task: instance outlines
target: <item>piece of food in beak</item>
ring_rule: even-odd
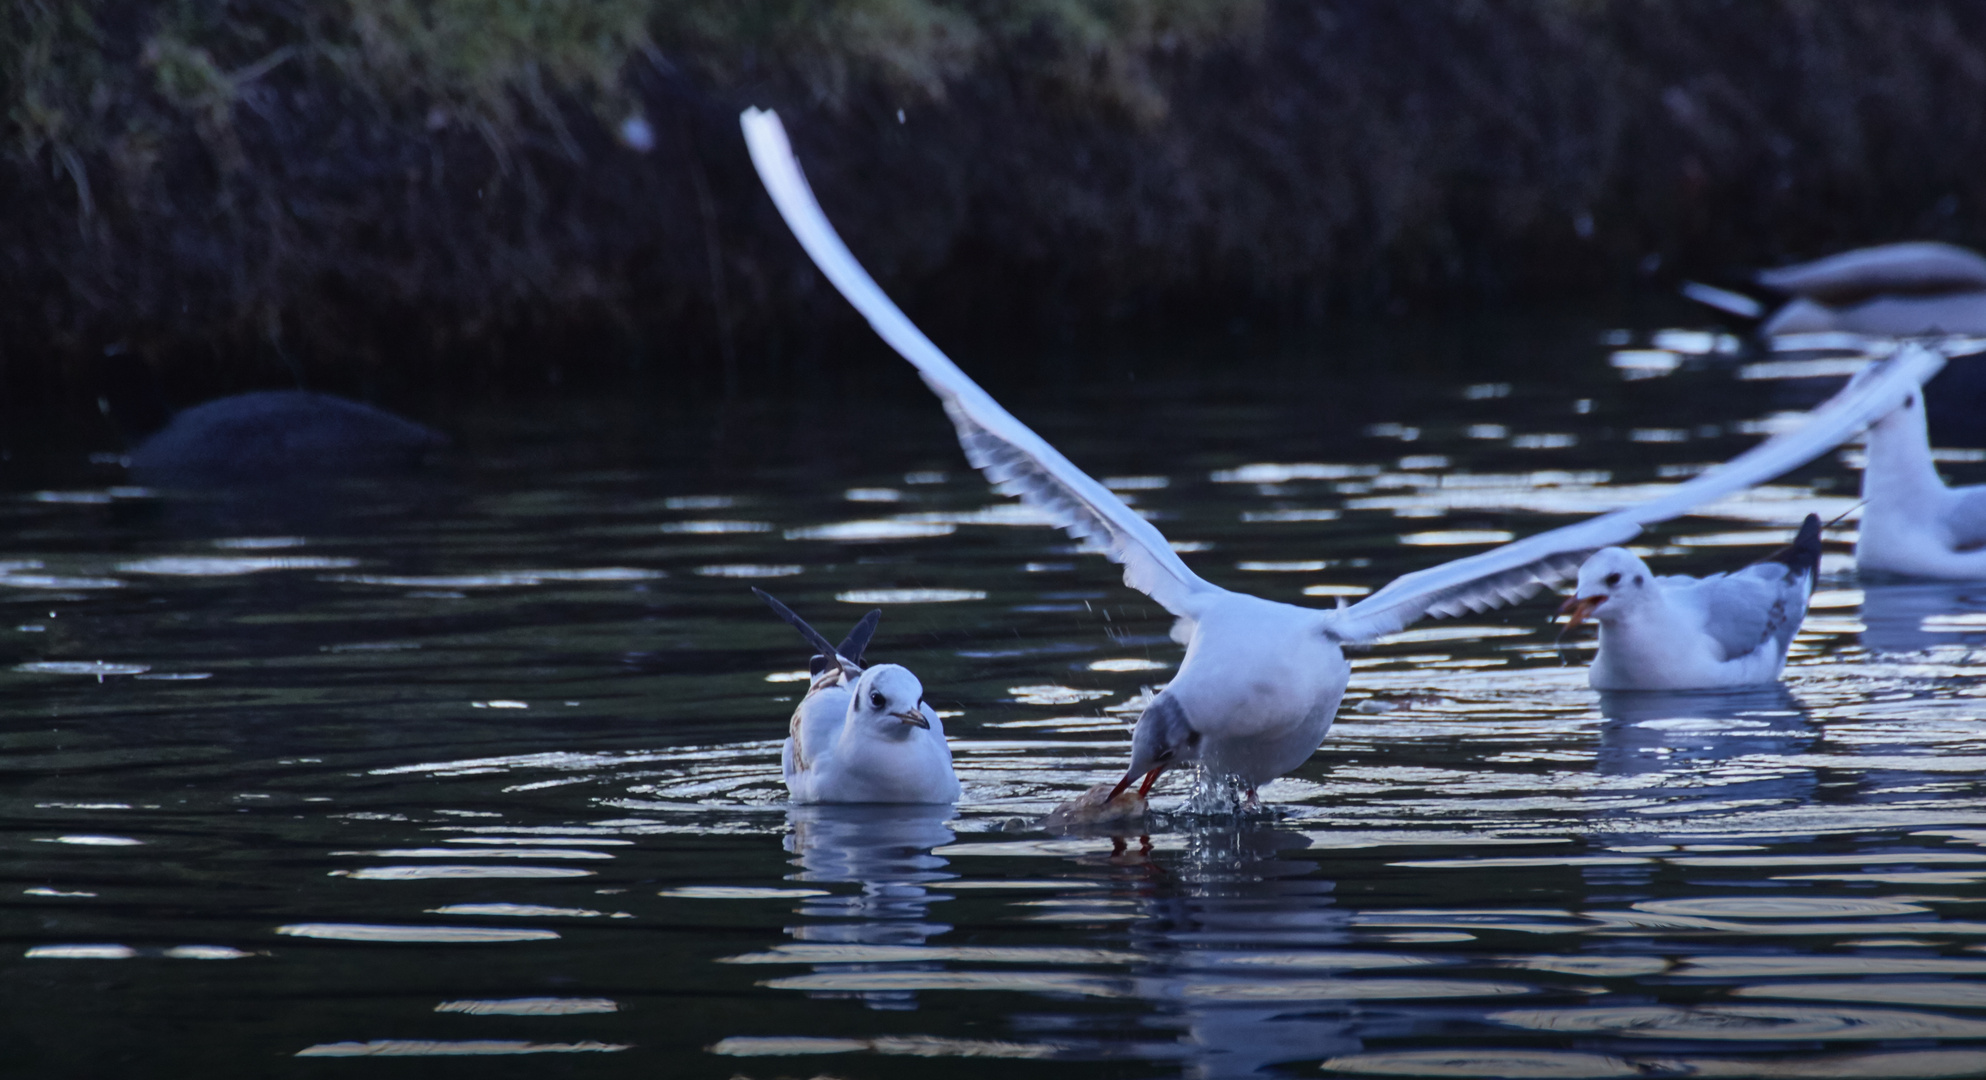
[[[1094,786],[1081,794],[1060,804],[1045,817],[1043,826],[1050,829],[1133,820],[1144,817],[1148,810],[1147,799],[1135,791],[1124,790],[1112,795],[1120,786],[1114,782],[1106,782]]]
[[[921,711],[914,710],[892,714],[905,723],[928,730],[930,726],[928,719],[922,715]]]
[[[1593,611],[1609,598],[1605,595],[1569,598],[1559,609],[1559,614],[1569,616],[1568,622],[1561,633],[1569,632],[1589,619]]]

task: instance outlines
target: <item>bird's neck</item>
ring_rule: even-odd
[[[914,729],[908,724],[896,724],[880,725],[864,719],[852,709],[845,718],[839,741],[843,747],[853,747],[872,744],[893,745],[905,742]]]
[[[1921,412],[1895,415],[1872,427],[1867,438],[1867,456],[1862,487],[1864,498],[1871,502],[1916,501],[1944,490],[1944,485],[1936,470]]]

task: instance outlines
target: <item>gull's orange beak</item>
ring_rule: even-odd
[[[914,710],[890,714],[905,723],[911,725],[928,730],[930,726],[928,719],[922,715],[921,711]]]
[[[1568,620],[1561,634],[1569,632],[1589,619],[1594,611],[1609,598],[1605,595],[1569,598],[1559,609],[1559,614],[1569,616]]]

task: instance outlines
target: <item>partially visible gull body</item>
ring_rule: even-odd
[[[925,700],[922,684],[908,669],[890,663],[863,669],[860,659],[881,615],[871,610],[838,647],[830,644],[787,607],[762,590],[753,590],[815,647],[809,689],[792,716],[782,755],[782,774],[794,803],[955,803],[960,793],[941,719]]]
[[[1756,273],[1755,284],[1787,300],[1768,316],[1755,298],[1694,282],[1684,284],[1685,295],[1746,320],[1762,319],[1756,331],[1771,348],[1796,348],[1801,336],[1840,333],[1882,338],[1986,334],[1986,256],[1966,248],[1935,242],[1903,242],[1857,249]],[[1929,427],[1941,445],[1986,446],[1986,361],[1955,362],[1927,390]]]
[[[1862,575],[1964,580],[1986,579],[1986,486],[1948,488],[1936,470],[1928,437],[1923,393],[1908,394],[1903,405],[1869,428],[1861,491],[1865,504],[1855,553],[1858,571]]]
[[[1774,682],[1782,671],[1789,646],[1806,613],[1821,557],[1821,519],[1810,513],[1790,546],[1737,572],[1700,578],[1653,575],[1639,556],[1616,546],[1596,552],[1579,570],[1576,593],[1560,610],[1569,616],[1568,631],[1589,618],[1600,626],[1599,648],[1589,671],[1589,685],[1598,690],[1708,690],[1756,686]]]
[[[1892,407],[1942,365],[1943,357],[1921,348],[1907,349],[1866,370],[1800,427],[1676,488],[1661,498],[1401,577],[1353,606],[1325,611],[1276,602],[1215,586],[1190,570],[1155,527],[1003,409],[914,326],[861,268],[816,204],[776,115],[751,109],[741,119],[750,152],[764,184],[795,236],[822,271],[892,347],[913,364],[952,418],[967,458],[1003,492],[1020,497],[1075,537],[1124,566],[1124,580],[1177,616],[1172,635],[1187,646],[1179,671],[1138,718],[1129,767],[1116,790],[1143,779],[1142,795],[1164,770],[1196,763],[1239,782],[1252,798],[1254,787],[1297,768],[1316,750],[1332,723],[1351,674],[1342,647],[1394,634],[1425,615],[1454,615],[1511,603],[1572,574],[1590,552],[1631,539],[1645,525],[1775,477],[1831,448]]]
[[[1759,328],[1765,336],[1835,330],[1874,336],[1986,333],[1986,257],[1963,247],[1933,242],[1906,242],[1856,249],[1812,261],[1760,272],[1755,278],[1761,286],[1791,298]]]

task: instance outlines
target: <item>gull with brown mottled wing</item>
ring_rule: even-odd
[[[880,610],[871,610],[839,646],[832,645],[787,606],[756,587],[752,590],[802,635],[814,649],[809,689],[793,713],[782,755],[782,774],[794,803],[952,803],[960,793],[942,720],[925,700],[922,684],[908,669],[892,663],[863,668],[862,656],[879,620]]]

